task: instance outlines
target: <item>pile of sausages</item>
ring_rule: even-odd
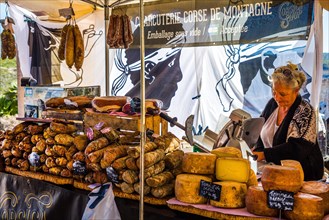
[[[129,16],[125,15],[111,15],[110,18],[108,32],[107,39],[107,43],[110,47],[111,48],[123,48],[127,49],[133,42],[133,38],[132,29]]]

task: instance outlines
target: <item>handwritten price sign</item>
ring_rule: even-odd
[[[271,208],[289,211],[291,211],[293,210],[294,202],[294,193],[292,192],[283,191],[275,190],[270,190],[267,195],[268,197],[268,206]]]

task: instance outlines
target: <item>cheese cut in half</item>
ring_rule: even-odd
[[[267,202],[267,193],[264,191],[262,186],[250,186],[247,191],[246,196],[246,201],[245,199],[247,211],[253,214],[262,216],[277,217],[279,214],[279,209],[273,209],[268,207]]]
[[[302,167],[299,161],[293,160],[281,160],[281,165],[284,166],[294,167],[298,169],[300,173],[301,179],[302,185],[304,181],[304,172]]]
[[[283,211],[283,215],[288,219],[292,219],[311,220],[322,220],[324,216],[323,201],[320,197],[309,194],[298,192],[298,193],[294,195],[294,206],[292,211]]]
[[[240,149],[233,147],[229,147],[229,146],[227,147],[220,147],[215,149],[210,152],[213,154],[214,154],[218,157],[227,157],[242,158],[242,153]]]
[[[216,155],[209,153],[189,152],[188,152],[184,154],[182,164],[182,169],[184,173],[199,174],[214,174],[215,172],[215,167],[216,159],[217,159]]]
[[[247,183],[249,179],[250,171],[250,164],[249,160],[241,158],[234,158],[225,157],[221,158],[216,159],[216,179],[222,181],[234,181],[238,182]]]
[[[284,166],[276,165],[265,165],[262,172],[261,182],[263,187],[265,191],[274,190],[280,190],[297,193],[301,187],[302,185],[301,179],[300,172],[297,168],[293,167]]]
[[[207,198],[203,197],[204,196],[199,195],[200,187],[200,181],[203,180],[208,182],[212,182],[212,179],[209,177],[193,174],[180,174],[176,176],[175,187],[175,195],[176,199],[180,201],[185,203],[198,204],[204,204],[207,202]]]
[[[213,184],[221,185],[220,201],[210,200],[210,205],[217,207],[226,208],[244,208],[245,206],[245,198],[247,191],[247,185],[244,183],[235,182],[231,181],[225,181],[221,182],[214,182]]]
[[[325,214],[329,214],[329,185],[323,182],[315,181],[305,181],[303,184],[301,190],[300,188],[300,192],[306,193],[321,197],[323,199],[324,211]]]

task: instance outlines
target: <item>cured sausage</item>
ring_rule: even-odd
[[[72,25],[71,24],[68,28],[67,33],[65,47],[65,59],[66,63],[69,68],[72,68],[73,65],[75,60],[75,47],[74,30],[74,26]]]
[[[83,64],[84,58],[84,43],[83,38],[82,36],[78,25],[75,25],[74,28],[74,41],[75,39],[74,46],[74,51],[75,55],[74,60],[74,65],[77,71],[79,71],[81,68]]]
[[[67,32],[69,25],[70,24],[66,24],[62,29],[61,33],[61,37],[59,46],[58,51],[58,58],[63,61],[64,59],[65,61],[65,50],[66,38]]]
[[[124,43],[124,47],[125,49],[129,48],[129,46],[133,41],[133,37],[131,28],[130,19],[128,15],[124,15],[122,16],[123,26],[123,33],[124,39],[123,37]]]
[[[116,40],[115,39],[115,32],[114,27],[115,21],[117,17],[116,15],[111,15],[110,17],[108,30],[107,43],[110,47],[114,47],[114,44]]]

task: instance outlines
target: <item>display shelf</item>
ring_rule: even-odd
[[[9,173],[40,180],[53,183],[59,185],[70,185],[74,186],[74,188],[80,189],[88,191],[92,191],[92,188],[89,187],[90,184],[79,181],[72,178],[67,178],[53,175],[45,173],[29,171],[22,171],[16,168],[8,166],[6,166],[5,169],[6,172]],[[134,200],[140,200],[140,196],[136,193],[130,194],[122,192],[119,188],[115,187],[114,186],[113,191],[115,197]],[[153,205],[166,205],[167,200],[171,199],[172,197],[173,196],[162,198],[157,198],[150,196],[144,196],[144,202]]]
[[[73,179],[71,178],[67,178],[44,173],[29,171],[23,171],[13,167],[7,166],[6,165],[5,170],[6,172],[14,174],[21,176],[27,177],[44,181],[53,183],[58,185],[62,185],[73,184]]]
[[[84,115],[84,123],[85,127],[94,127],[98,122],[103,122],[105,127],[111,127],[115,129],[118,129],[134,131],[140,131],[141,127],[141,120],[140,115],[128,115],[121,113],[114,114],[94,112],[92,111],[87,111]],[[145,119],[146,128],[153,130],[155,134],[163,135],[168,132],[168,122],[160,117],[159,115],[147,115]]]
[[[118,187],[114,186],[113,188],[113,192],[115,196],[115,197],[124,198],[122,199],[140,200],[140,196],[138,194],[134,193],[130,194],[122,192]],[[164,198],[157,198],[149,196],[144,196],[144,202],[149,204],[156,205],[167,205],[167,201],[172,198],[173,198],[173,196],[169,196]],[[91,191],[92,190],[87,183],[83,183],[75,180],[73,184],[75,188],[84,189],[82,190],[87,190]]]
[[[272,220],[276,218],[271,217],[267,217],[254,215],[250,213],[246,210],[246,208],[235,209],[231,209],[217,208],[213,206],[205,204],[190,204],[179,202],[177,199],[173,198],[167,201],[167,203],[168,207],[174,210],[197,215],[214,219],[231,220],[268,220]]]
[[[35,118],[21,117],[17,117],[16,120],[21,121],[29,122],[44,123],[48,123],[52,122],[52,119],[46,118],[48,119]]]

